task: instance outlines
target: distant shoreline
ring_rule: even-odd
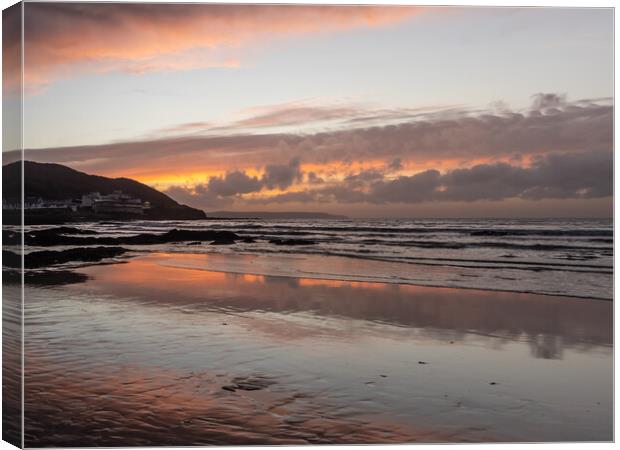
[[[613,217],[533,217],[513,218],[491,217],[460,217],[450,218],[426,217],[404,218],[400,217],[392,218],[370,218],[341,216],[319,213],[311,213],[306,217],[287,216],[288,213],[276,213],[272,216],[268,213],[262,213],[258,215],[251,213],[237,213],[240,215],[215,215],[215,212],[208,212],[205,218],[188,218],[180,219],[175,217],[140,215],[117,215],[106,214],[60,213],[38,213],[26,212],[25,217],[25,225],[59,225],[72,223],[106,221],[129,221],[147,220],[158,221],[181,220],[193,221],[242,220],[349,220],[353,221],[392,220],[434,220],[463,221],[476,221],[480,220],[495,221],[515,220],[522,221],[563,221],[572,220],[595,221],[613,221]],[[2,224],[7,225],[21,225],[22,210],[10,210],[2,209]]]
[[[58,225],[74,223],[106,221],[137,221],[141,220],[158,221],[181,220],[193,221],[240,220],[350,220],[347,216],[324,215],[318,214],[305,217],[273,215],[275,216],[265,215],[244,214],[237,216],[219,216],[209,214],[203,218],[180,218],[166,216],[134,215],[82,213],[30,212],[25,212],[24,217],[25,225]],[[21,210],[2,210],[3,225],[20,225],[22,218]]]
[[[178,218],[170,216],[129,215],[115,214],[101,214],[91,213],[87,214],[81,213],[61,212],[42,212],[33,213],[27,210],[24,214],[24,221],[25,225],[58,225],[74,223],[109,221],[122,221],[151,220],[155,221],[176,220],[192,221],[199,220],[208,220],[212,218]],[[22,210],[2,210],[2,223],[5,225],[21,225],[22,215]]]
[[[252,219],[321,219],[342,220],[351,219],[346,216],[320,212],[311,212],[289,211],[276,212],[262,211],[245,211],[241,212],[231,211],[215,211],[211,212],[205,212],[208,218],[249,220]]]

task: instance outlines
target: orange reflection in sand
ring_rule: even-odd
[[[502,334],[508,336],[525,335],[535,340],[539,336],[560,336],[564,345],[580,345],[585,342],[607,345],[612,342],[611,302],[508,292],[500,292],[359,281],[352,281],[245,274],[241,270],[259,263],[254,257],[238,255],[231,259],[228,272],[204,270],[208,260],[221,258],[221,255],[187,254],[152,254],[130,260],[127,264],[93,266],[81,269],[96,281],[89,284],[91,289],[125,298],[141,299],[152,305],[182,305],[202,310],[211,308],[282,313],[302,312],[322,316],[392,323],[407,327],[443,329],[461,333]],[[287,259],[285,264],[299,264],[303,268],[303,260]],[[541,354],[561,354],[560,350],[546,349]]]
[[[143,284],[147,286],[157,286],[164,287],[176,282],[189,283],[222,282],[226,281],[226,273],[213,271],[191,270],[175,270],[163,265],[157,264],[147,259],[137,259],[124,266],[130,270],[107,270],[104,277],[106,282],[111,283],[117,283],[129,285],[139,284]],[[187,255],[188,259],[203,259],[204,255]]]
[[[383,283],[371,282],[349,281],[337,280],[321,279],[302,278],[298,280],[298,284],[300,287],[317,286],[337,288],[348,287],[353,288],[376,289],[385,289],[387,285]],[[412,286],[410,287],[419,288],[416,286]]]
[[[368,292],[371,297],[381,295],[379,291],[387,291],[414,296],[436,291],[436,289],[422,286],[389,284],[376,282],[313,278],[295,278],[228,271],[206,270],[201,267],[208,267],[207,261],[212,259],[213,255],[205,254],[173,254],[159,253],[133,259],[122,265],[105,265],[89,267],[82,269],[98,280],[97,285],[113,292],[157,298],[177,298],[181,292],[183,298],[201,298],[217,294],[218,298],[227,297],[236,297],[253,298],[252,303],[271,302],[274,289],[282,294],[287,293],[293,299],[301,288],[316,289],[337,289],[343,292]],[[238,255],[238,259],[246,259],[251,263],[253,257]],[[176,292],[175,296],[170,296],[170,292]],[[294,264],[294,260],[287,263]],[[376,290],[375,294],[369,293]]]
[[[244,282],[255,283],[265,283],[265,277],[261,275],[243,274],[242,273],[241,278]]]

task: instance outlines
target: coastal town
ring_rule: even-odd
[[[26,197],[23,203],[23,210],[29,210],[56,212],[89,212],[103,214],[110,214],[117,213],[137,215],[143,215],[145,211],[152,207],[149,202],[124,193],[119,190],[109,194],[102,194],[98,192],[94,192],[83,195],[80,199],[48,200],[41,197]],[[22,205],[19,199],[7,199],[3,198],[3,210],[18,210],[22,208]]]

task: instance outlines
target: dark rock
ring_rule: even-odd
[[[222,238],[222,239],[211,242],[210,245],[231,245],[236,243],[235,239],[230,239]]]
[[[244,237],[242,240],[243,243],[254,243],[257,241],[254,238],[250,237]]]
[[[115,237],[79,236],[68,236],[63,233],[56,232],[57,228],[55,229],[43,230],[27,233],[25,237],[26,245],[39,246],[72,245],[78,246],[93,245],[148,245],[190,241],[194,242],[201,241],[210,241],[213,243],[222,243],[228,244],[240,239],[238,235],[230,231],[206,230],[190,230],[174,229],[162,234],[149,234],[145,233],[136,235]],[[8,236],[9,239],[17,240],[17,238],[13,236]],[[2,239],[6,239],[4,234]]]
[[[200,245],[203,243],[200,241],[195,241],[193,242],[189,242],[185,245],[191,246]]]
[[[39,233],[66,234],[98,234],[98,232],[91,230],[86,230],[78,228],[65,226],[59,226],[61,227],[49,228],[51,229],[38,230]]]
[[[271,239],[273,240],[269,240],[269,243],[277,245],[312,245],[316,244],[316,242],[311,240],[297,239]]]
[[[266,377],[260,376],[252,376],[250,377],[237,377],[232,380],[231,388],[248,391],[252,391],[264,389],[276,383],[274,381]]]
[[[89,247],[83,248],[68,249],[61,251],[37,251],[28,253],[24,257],[24,268],[35,268],[48,267],[57,264],[61,264],[74,261],[91,262],[97,262],[107,258],[112,258],[123,254],[129,250],[120,247]],[[21,268],[21,255],[15,253],[7,250],[3,250],[3,265],[7,267],[17,268]]]
[[[4,267],[17,268],[22,268],[22,259],[21,255],[7,250],[3,250],[2,255],[2,264]]]
[[[481,230],[479,231],[474,231],[469,234],[472,236],[506,236],[510,234],[510,233],[506,231],[494,230]]]
[[[235,386],[229,385],[224,385],[226,386],[222,386],[222,389],[228,391],[233,392],[237,391],[236,390]]]
[[[26,271],[24,274],[24,282],[29,285],[42,286],[56,286],[80,283],[84,282],[88,280],[88,276],[84,274],[76,272],[63,270],[46,270],[42,271]],[[21,284],[22,279],[21,275],[21,271],[15,270],[3,270],[2,275],[2,282],[8,284]]]
[[[21,245],[22,240],[22,236],[21,232],[12,231],[8,230],[3,230],[2,235],[3,244],[6,245]]]
[[[62,227],[58,227],[40,230],[35,230],[25,233],[25,241],[26,245],[34,245],[41,246],[58,245],[54,243],[59,240],[69,241],[84,239],[83,237],[69,236],[70,235],[99,234],[94,231],[83,230],[72,227],[60,226]]]
[[[240,239],[238,235],[230,231],[204,230],[190,230],[174,229],[160,235],[155,235],[157,243],[167,243],[175,241],[203,241],[226,242],[235,241]],[[143,239],[152,239],[147,236],[154,236],[152,235],[138,235],[134,237],[138,240]]]
[[[240,383],[235,386],[239,389],[249,391],[260,390],[264,387],[251,383]]]
[[[495,382],[490,382],[489,385],[497,385],[497,383]]]
[[[57,227],[38,230],[33,230],[26,233],[26,240],[34,240],[42,242],[56,238],[60,235],[66,235],[71,234],[75,235],[94,234],[98,233],[95,231],[85,230],[73,227],[61,226],[62,227]],[[3,230],[3,241],[5,245],[16,245],[21,244],[22,233],[18,231]]]
[[[418,364],[423,365],[428,364],[427,362],[423,361],[418,361]]]

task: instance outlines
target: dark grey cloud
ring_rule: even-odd
[[[205,182],[189,187],[173,186],[164,191],[169,195],[178,200],[182,200],[190,204],[203,207],[229,204],[244,194],[259,192],[264,189],[271,189],[278,188],[283,190],[303,179],[304,175],[300,170],[300,158],[293,158],[288,164],[282,165],[269,164],[265,166],[263,176],[259,178],[255,176],[251,176],[242,171],[236,170],[228,172],[223,176],[212,176]]]
[[[411,204],[430,202],[451,202],[496,201],[516,198],[530,200],[557,199],[580,199],[609,197],[613,195],[613,159],[611,154],[593,153],[567,153],[549,155],[535,159],[531,166],[525,167],[503,163],[476,165],[470,168],[458,169],[442,174],[436,170],[428,170],[414,175],[390,178],[387,172],[380,175],[376,170],[370,178],[367,173],[359,177],[352,176],[335,186],[310,189],[290,195],[284,194],[266,199],[254,199],[255,203],[317,202],[390,204],[394,203]]]
[[[533,100],[531,109],[537,111],[542,111],[550,109],[557,109],[566,105],[566,94],[546,93],[537,93],[532,96]]]
[[[613,195],[613,159],[611,154],[570,153],[566,154],[554,154],[536,159],[530,167],[515,166],[507,163],[481,164],[470,168],[454,170],[443,175],[430,171],[410,177],[402,177],[393,181],[382,181],[372,187],[370,197],[380,201],[400,198],[403,202],[434,201],[457,201],[502,200],[508,198],[519,198],[535,200],[557,198],[591,198],[604,197]]]
[[[235,200],[231,197],[224,197],[218,196],[208,191],[202,184],[193,188],[178,186],[173,186],[165,190],[164,192],[182,204],[189,204],[195,207],[204,209],[224,207],[232,204]]]
[[[554,154],[539,159],[536,163],[535,168],[538,182],[536,187],[525,191],[522,197],[534,199],[551,198],[599,198],[613,195],[613,154],[609,153],[580,153],[566,155]]]
[[[455,170],[443,176],[440,182],[444,189],[439,195],[440,199],[473,201],[482,199],[495,200],[516,197],[533,200],[571,198],[595,198],[613,195],[613,159],[611,154],[591,153],[569,154],[555,154],[536,159],[531,167],[520,167],[502,163],[491,165],[479,165],[469,169]]]
[[[244,194],[254,192],[261,190],[263,186],[263,182],[256,177],[251,177],[240,171],[228,172],[224,177],[211,177],[209,180],[206,189],[203,184],[197,186],[205,192],[209,192],[217,196],[224,197],[228,197],[240,194]]]
[[[444,191],[438,194],[445,199],[460,201],[470,201],[482,199],[493,200],[500,200],[505,198],[516,197],[523,193],[525,189],[536,186],[538,181],[533,170],[511,165],[506,163],[498,163],[496,164],[481,164],[468,169],[457,169],[445,175],[439,181]]]
[[[269,164],[265,167],[265,172],[262,179],[262,184],[269,189],[279,188],[280,189],[285,189],[292,185],[295,182],[301,180],[303,176],[300,167],[300,157],[295,157],[287,165]]]
[[[401,176],[393,180],[387,181],[383,180],[373,183],[368,197],[368,201],[376,203],[415,203],[432,200],[436,194],[436,189],[440,186],[441,178],[439,171],[435,170],[428,170],[412,176]]]
[[[361,187],[368,183],[368,182],[382,179],[384,175],[383,171],[378,169],[369,169],[367,170],[363,170],[357,173],[346,176],[344,180],[344,184],[351,188],[356,188]]]
[[[390,162],[388,166],[388,169],[392,171],[398,171],[402,169],[403,169],[402,158],[396,158]]]
[[[306,174],[308,184],[321,184],[325,182],[325,180],[317,175],[315,172],[311,171]]]

